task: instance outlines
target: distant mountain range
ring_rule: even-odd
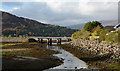
[[[32,36],[30,35],[39,36],[48,36],[57,37],[62,36],[60,37],[65,36],[71,36],[74,32],[78,31],[77,30],[64,27],[54,25],[46,24],[39,22],[38,21],[25,18],[16,16],[6,12],[0,11],[0,12],[2,15],[2,34],[6,36],[10,35],[14,36],[19,35],[27,35]]]
[[[76,29],[80,30],[84,27],[85,23],[81,23],[81,24],[72,25],[66,26],[67,28]]]
[[[116,25],[118,24],[117,20],[107,20],[103,21],[100,21],[99,20],[100,24],[101,22],[104,27],[104,29],[108,28],[111,29]],[[80,24],[65,26],[68,28],[75,29],[79,29],[80,30],[84,27],[85,23],[80,23]]]

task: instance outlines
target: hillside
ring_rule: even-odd
[[[74,32],[78,30],[68,29],[69,28],[54,25],[46,24],[33,20],[21,17],[16,16],[6,12],[0,11],[1,14],[2,12],[2,34],[6,36],[10,35],[15,36],[17,36],[14,34],[21,35],[26,35],[26,34],[30,36],[32,35],[35,36],[50,36],[54,37],[65,36],[71,36],[73,32],[74,34]]]
[[[65,27],[73,29],[77,29],[81,30],[84,26],[86,24],[81,23],[83,24],[79,24],[67,26]]]

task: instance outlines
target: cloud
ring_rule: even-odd
[[[68,2],[69,1],[60,0],[62,1],[54,0],[50,0],[52,1],[36,2],[27,2],[27,4],[24,4],[24,1],[22,4],[21,3],[19,7],[15,7],[16,3],[15,4],[13,3],[14,5],[11,11],[9,11],[10,13],[15,14],[19,16],[21,16],[36,20],[44,22],[51,24],[62,25],[70,25],[83,23],[88,21],[97,20],[116,20],[117,18],[117,14],[118,16],[117,11],[118,13],[117,8],[118,10],[117,6],[117,2],[90,2],[90,0],[82,1],[84,0],[74,1],[72,0]],[[9,3],[8,5],[10,5]]]
[[[2,5],[5,6],[11,7],[22,6],[24,4],[21,2],[2,2]]]

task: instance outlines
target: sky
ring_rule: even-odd
[[[62,1],[64,0],[57,1],[59,0],[51,0],[47,1],[49,0],[41,1],[35,0],[33,1],[23,1],[25,2],[21,1],[15,2],[11,1],[13,2],[5,1],[7,2],[2,2],[2,7],[1,5],[0,10],[5,11],[18,16],[27,18],[39,21],[39,22],[43,22],[43,23],[56,25],[65,26],[73,25],[78,24],[85,23],[89,21],[93,21],[95,20],[99,21],[108,20],[117,20],[118,18],[118,4],[117,0],[115,2],[111,1],[106,1],[106,0],[98,2],[94,1],[91,2],[90,0],[73,0],[75,1],[71,0],[71,1],[66,0]]]

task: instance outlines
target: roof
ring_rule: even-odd
[[[114,25],[114,29],[118,29],[116,28],[120,27],[120,23],[118,24],[115,26]]]

